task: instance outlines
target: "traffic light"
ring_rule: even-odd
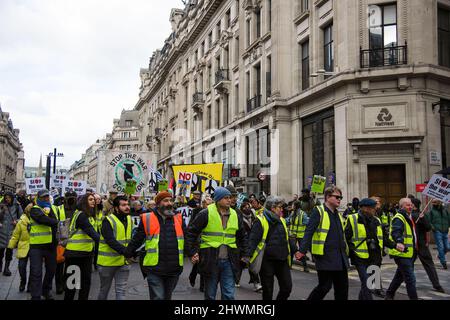
[[[230,172],[230,177],[234,178],[239,177],[240,169],[231,169]]]

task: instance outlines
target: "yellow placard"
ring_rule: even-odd
[[[205,192],[205,185],[204,180],[214,180],[218,182],[218,185],[221,185],[222,181],[223,169],[223,163],[212,163],[210,164],[204,164],[182,165],[173,165],[172,167],[175,179],[177,178],[180,172],[188,172],[196,175],[198,178],[203,180],[201,186],[202,192]]]

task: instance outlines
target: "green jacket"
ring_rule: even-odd
[[[450,214],[445,207],[442,206],[440,210],[434,207],[432,207],[428,216],[433,231],[439,231],[445,233],[447,233],[449,229],[450,225]]]

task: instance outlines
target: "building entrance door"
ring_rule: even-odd
[[[368,165],[368,184],[369,196],[377,196],[381,198],[382,203],[397,203],[401,198],[406,197],[406,174],[405,165]]]

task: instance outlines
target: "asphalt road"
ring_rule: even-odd
[[[419,260],[417,260],[415,265],[416,269],[416,274],[418,294],[420,299],[429,300],[450,300],[450,279],[450,271],[442,269],[439,263],[435,261],[437,270],[441,284],[447,293],[445,294],[434,291],[428,278]],[[290,299],[295,300],[301,300],[306,299],[311,291],[317,284],[317,274],[313,269],[308,273],[302,272],[303,268],[295,265],[292,270],[293,288]],[[12,277],[6,277],[0,274],[0,300],[26,300],[31,298],[27,292],[20,293],[18,289],[20,277],[17,268],[17,261],[15,258],[12,263]],[[173,294],[173,300],[203,300],[203,294],[199,290],[199,276],[197,279],[197,283],[195,287],[191,287],[188,280],[188,276],[192,266],[190,262],[186,260],[184,271]],[[142,275],[137,264],[132,264],[126,300],[148,300],[149,296],[147,284]],[[253,291],[253,285],[248,284],[249,278],[248,272],[245,270],[242,275],[241,286],[236,289],[235,300],[261,300],[261,294]],[[382,284],[383,288],[387,288],[394,275],[396,268],[394,261],[386,257],[382,269]],[[360,286],[360,282],[356,270],[349,271],[349,298],[353,300],[357,300]],[[98,274],[95,270],[92,276],[92,282],[90,294],[90,299],[96,300],[99,288],[99,278]],[[403,283],[396,296],[396,300],[407,300],[406,289]],[[112,286],[109,299],[113,300],[115,298],[114,291],[114,286]],[[332,289],[326,297],[326,300],[333,299],[333,291]],[[277,282],[275,281],[274,298],[278,291]],[[63,295],[55,296],[56,300],[63,300]],[[436,257],[436,250],[432,250],[433,256]],[[218,295],[220,298],[220,290],[218,290]]]

